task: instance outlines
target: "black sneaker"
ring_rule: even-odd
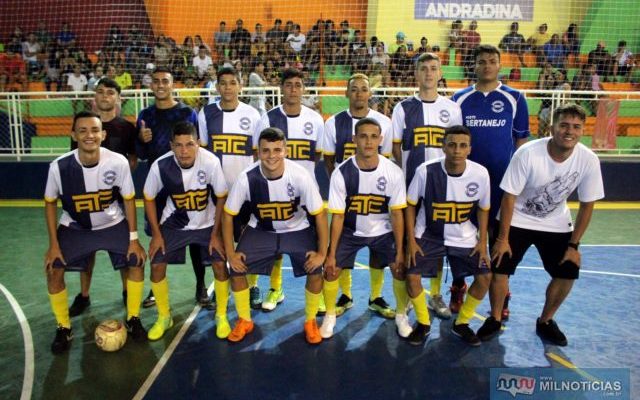
[[[413,345],[419,346],[424,344],[426,340],[430,333],[430,325],[424,325],[420,323],[416,323],[416,324],[411,333],[407,338],[408,342]]]
[[[72,329],[63,327],[62,326],[58,326],[54,340],[51,345],[51,349],[52,353],[57,354],[61,354],[68,350],[70,346],[71,341],[73,337]]]
[[[136,342],[147,342],[147,332],[141,323],[141,320],[137,317],[134,316],[125,322],[125,326],[130,337]]]
[[[122,290],[122,294],[123,302],[126,309],[127,306],[127,292],[125,289],[123,292]]]
[[[342,315],[348,310],[353,307],[353,300],[345,294],[341,294],[341,295],[336,303],[336,316],[338,317]]]
[[[472,346],[480,346],[481,342],[479,338],[469,326],[468,324],[454,324],[451,330],[453,334],[459,337],[468,344]]]
[[[207,288],[203,286],[201,286],[196,288],[195,297],[195,299],[196,303],[203,307],[207,307],[210,303],[210,301],[209,296],[207,292]]]
[[[536,322],[536,334],[541,338],[558,346],[566,346],[568,343],[567,338],[559,328],[556,322],[552,319],[543,324],[539,319]]]
[[[148,295],[147,298],[145,298],[142,304],[143,308],[149,308],[155,306],[156,302],[154,295],[152,290],[150,290]]]
[[[74,317],[79,315],[83,313],[90,305],[90,296],[84,297],[80,292],[75,298],[72,304],[69,309],[69,316]]]
[[[502,326],[501,322],[496,320],[494,317],[490,316],[485,321],[479,329],[477,333],[477,337],[482,341],[486,341],[490,340],[500,333]]]
[[[369,310],[371,310],[377,313],[381,316],[388,319],[395,319],[395,312],[390,306],[384,299],[383,297],[378,297],[373,300],[369,300],[368,306]]]
[[[260,310],[262,307],[262,301],[259,287],[255,286],[250,288],[250,307],[253,309]]]

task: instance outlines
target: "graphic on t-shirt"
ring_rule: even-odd
[[[534,198],[527,199],[522,210],[526,214],[536,217],[543,218],[554,211],[558,206],[564,203],[575,187],[574,185],[579,175],[578,172],[568,172],[562,176],[556,176],[554,180],[538,189]]]

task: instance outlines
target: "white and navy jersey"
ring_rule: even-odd
[[[189,168],[181,168],[172,151],[167,153],[152,164],[144,186],[144,196],[146,200],[155,200],[159,211],[161,210],[160,224],[178,230],[196,230],[213,226],[215,222],[215,200],[213,196],[221,197],[227,195],[227,187],[222,170],[219,159],[203,148],[199,148],[194,165]]]
[[[404,175],[401,169],[391,161],[379,154],[379,164],[374,170],[363,170],[358,167],[355,157],[351,157],[334,170],[331,177],[329,195],[329,212],[336,214],[345,214],[344,227],[348,228],[353,231],[355,236],[368,237],[376,237],[392,231],[390,219],[390,211],[406,208],[406,187],[404,181]]]
[[[300,114],[296,116],[290,116],[286,115],[282,106],[275,107],[262,116],[260,131],[268,127],[275,127],[280,129],[286,134],[287,142],[288,158],[305,167],[310,173],[315,181],[315,161],[321,156],[324,131],[324,122],[322,116],[308,107],[302,105]]]
[[[443,158],[421,164],[417,170],[407,192],[407,202],[419,208],[416,220],[414,233],[416,238],[426,238],[441,242],[447,246],[471,248],[477,244],[477,226],[475,225],[477,209],[488,210],[490,206],[490,185],[488,172],[485,167],[467,159],[464,172],[459,176],[448,175],[445,169]]]
[[[402,164],[407,184],[412,180],[415,169],[424,162],[444,156],[442,149],[445,128],[462,124],[462,115],[459,106],[454,102],[442,96],[438,96],[434,102],[423,101],[418,96],[412,96],[395,105],[392,116],[393,134],[393,143],[401,143],[402,153]]]
[[[80,162],[78,156],[78,150],[74,150],[59,157],[50,164],[44,197],[46,202],[56,202],[60,197],[63,209],[60,221],[61,225],[76,229],[84,229],[99,230],[113,226],[125,219],[124,211],[119,199],[134,199],[135,191],[128,161],[124,156],[101,147],[98,165],[90,167],[84,167]]]
[[[307,215],[316,215],[323,211],[324,205],[317,185],[306,169],[291,160],[285,159],[285,169],[283,175],[276,179],[268,179],[261,173],[260,160],[241,173],[228,196],[224,209],[229,215],[237,216],[244,202],[249,202],[251,211],[249,226],[266,231],[281,233],[297,231],[304,229],[310,226]]]
[[[227,184],[230,188],[238,175],[246,168],[254,162],[253,151],[257,146],[260,124],[260,114],[252,107],[240,102],[236,109],[231,111],[223,110],[218,102],[206,106],[198,113],[198,122],[200,143],[220,159]]]
[[[325,126],[323,145],[323,154],[334,156],[336,165],[342,164],[342,162],[355,154],[355,145],[353,142],[353,137],[356,123],[361,119],[352,116],[348,109],[332,116],[326,121]],[[381,145],[378,152],[386,157],[390,157],[392,153],[392,148],[393,132],[391,126],[391,120],[383,114],[374,110],[370,109],[366,117],[374,119],[381,125],[383,138]]]
[[[514,155],[500,185],[504,191],[517,196],[511,225],[525,229],[549,232],[572,232],[573,226],[570,211],[565,200],[577,189],[579,202],[591,202],[604,198],[604,191],[599,159],[596,154],[581,143],[577,144],[569,158],[562,162],[556,162],[550,156],[547,149],[550,137],[529,142],[520,147]]]

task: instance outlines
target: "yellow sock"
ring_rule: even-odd
[[[277,290],[282,290],[282,271],[283,257],[275,261],[270,277],[270,288]]]
[[[216,294],[216,316],[226,316],[227,312],[228,299],[229,295],[229,280],[221,281],[214,279],[214,290]]]
[[[258,279],[258,275],[254,274],[247,274],[246,276],[249,288],[257,286]]]
[[[456,325],[463,324],[468,324],[474,314],[477,307],[482,301],[476,298],[467,293],[466,297],[459,311],[459,314],[455,322]]]
[[[68,308],[68,293],[66,288],[60,292],[53,294],[49,293],[49,297],[52,310],[58,324],[59,325],[66,328],[71,328],[71,326]]]
[[[144,285],[144,281],[133,281],[127,278],[127,320],[133,317],[139,317],[140,311],[140,306],[142,301],[143,295]]]
[[[351,299],[353,299],[351,290],[352,286],[352,269],[342,269],[339,278],[339,283],[340,289],[342,293]]]
[[[335,314],[336,310],[335,303],[336,303],[339,286],[338,280],[330,281],[324,280],[323,291],[324,298],[326,309],[326,314]]]
[[[322,293],[313,293],[309,291],[309,290],[305,288],[305,322],[316,318],[319,306],[320,298],[322,295]]]
[[[430,319],[428,309],[426,303],[426,296],[424,291],[421,291],[419,295],[414,298],[410,299],[414,307],[416,315],[417,322],[418,322],[424,325],[430,325]]]
[[[239,318],[249,321],[251,321],[250,304],[250,299],[249,288],[242,290],[233,292],[236,308]]]
[[[398,280],[394,278],[393,281],[393,291],[395,296],[396,302],[396,314],[402,314],[406,313],[407,305],[409,301],[409,298],[406,287],[406,282],[404,281]]]
[[[440,295],[442,276],[442,270],[439,270],[436,277],[430,279],[430,294],[431,296]]]
[[[384,283],[384,269],[369,268],[370,276],[370,283],[371,287],[370,300],[374,300],[379,297],[382,297],[382,291]]]
[[[151,282],[151,287],[155,297],[159,317],[167,318],[170,317],[169,296],[169,287],[168,280],[165,276],[165,278],[159,282]]]

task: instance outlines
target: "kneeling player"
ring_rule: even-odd
[[[48,291],[53,312],[59,325],[51,349],[53,353],[61,353],[67,350],[73,337],[68,310],[68,296],[64,279],[65,270],[86,271],[97,250],[108,250],[114,269],[128,268],[127,329],[135,341],[146,340],[146,333],[138,317],[143,290],[143,267],[146,256],[138,241],[133,183],[128,162],[125,157],[99,146],[106,136],[99,115],[89,112],[81,112],[74,117],[72,139],[78,143],[78,148],[58,158],[51,163],[45,193],[45,214],[49,238],[49,247],[45,256]],[[59,224],[56,228],[58,197],[62,202],[63,210]],[[121,195],[124,207],[117,201]]]
[[[364,247],[368,247],[371,253],[376,255],[382,267],[391,264],[394,277],[394,291],[397,307],[391,318],[395,316],[399,336],[406,337],[412,332],[406,313],[408,299],[404,279],[398,272],[404,270],[403,237],[404,226],[402,209],[406,207],[406,190],[402,170],[388,159],[378,154],[378,148],[382,140],[382,133],[380,124],[372,118],[364,118],[356,123],[353,138],[355,145],[355,156],[349,158],[333,172],[330,183],[329,208],[332,214],[330,247],[325,266],[324,296],[327,309],[320,331],[323,338],[331,338],[336,322],[336,300],[339,286],[338,279],[342,269],[353,269],[356,253]],[[388,308],[381,296],[369,301],[370,306],[374,304]]]
[[[223,234],[226,251],[231,269],[231,283],[239,319],[228,338],[231,342],[240,342],[254,327],[250,313],[247,273],[269,275],[277,257],[288,253],[296,277],[306,275],[304,332],[307,342],[316,344],[322,341],[316,321],[322,288],[322,265],[326,256],[328,237],[327,217],[319,190],[313,178],[305,168],[286,158],[287,149],[285,134],[278,128],[266,128],[260,134],[258,144],[258,162],[243,171],[232,188],[226,203],[223,218]],[[233,220],[245,202],[250,202],[251,215],[248,225],[243,232],[236,249],[233,240]],[[315,231],[310,225],[306,214],[315,217]]]
[[[171,141],[171,150],[152,164],[144,188],[145,210],[152,232],[152,237],[149,247],[149,256],[152,260],[151,283],[158,310],[158,318],[148,334],[150,340],[159,340],[173,324],[169,304],[169,286],[166,277],[167,264],[185,264],[185,246],[193,244],[198,245],[201,250],[201,257],[204,265],[212,264],[214,275],[214,289],[217,294],[216,321],[216,336],[224,340],[229,334],[230,328],[226,315],[228,296],[228,273],[224,260],[224,251],[220,229],[220,216],[227,193],[227,187],[219,159],[211,153],[199,147],[197,133],[194,125],[188,122],[180,122],[174,126]],[[163,196],[157,196],[161,191],[167,195],[166,204],[158,204]],[[161,220],[158,222],[157,206],[162,208]],[[213,199],[214,193],[217,200],[215,206]]]
[[[468,324],[476,309],[488,290],[491,277],[489,267],[490,262],[487,252],[487,236],[488,212],[490,205],[490,188],[488,172],[483,166],[467,159],[471,149],[471,134],[467,127],[458,125],[446,129],[443,144],[445,157],[419,165],[407,193],[408,206],[406,219],[408,259],[407,288],[416,312],[417,324],[409,338],[410,343],[417,345],[423,344],[430,332],[430,323],[421,282],[422,276],[432,277],[437,274],[438,265],[446,255],[455,278],[473,275],[474,281],[468,292],[452,331],[456,335],[471,345],[479,345],[480,341]],[[477,215],[478,227],[472,221],[473,215]],[[419,211],[416,219],[416,208],[419,204]]]

